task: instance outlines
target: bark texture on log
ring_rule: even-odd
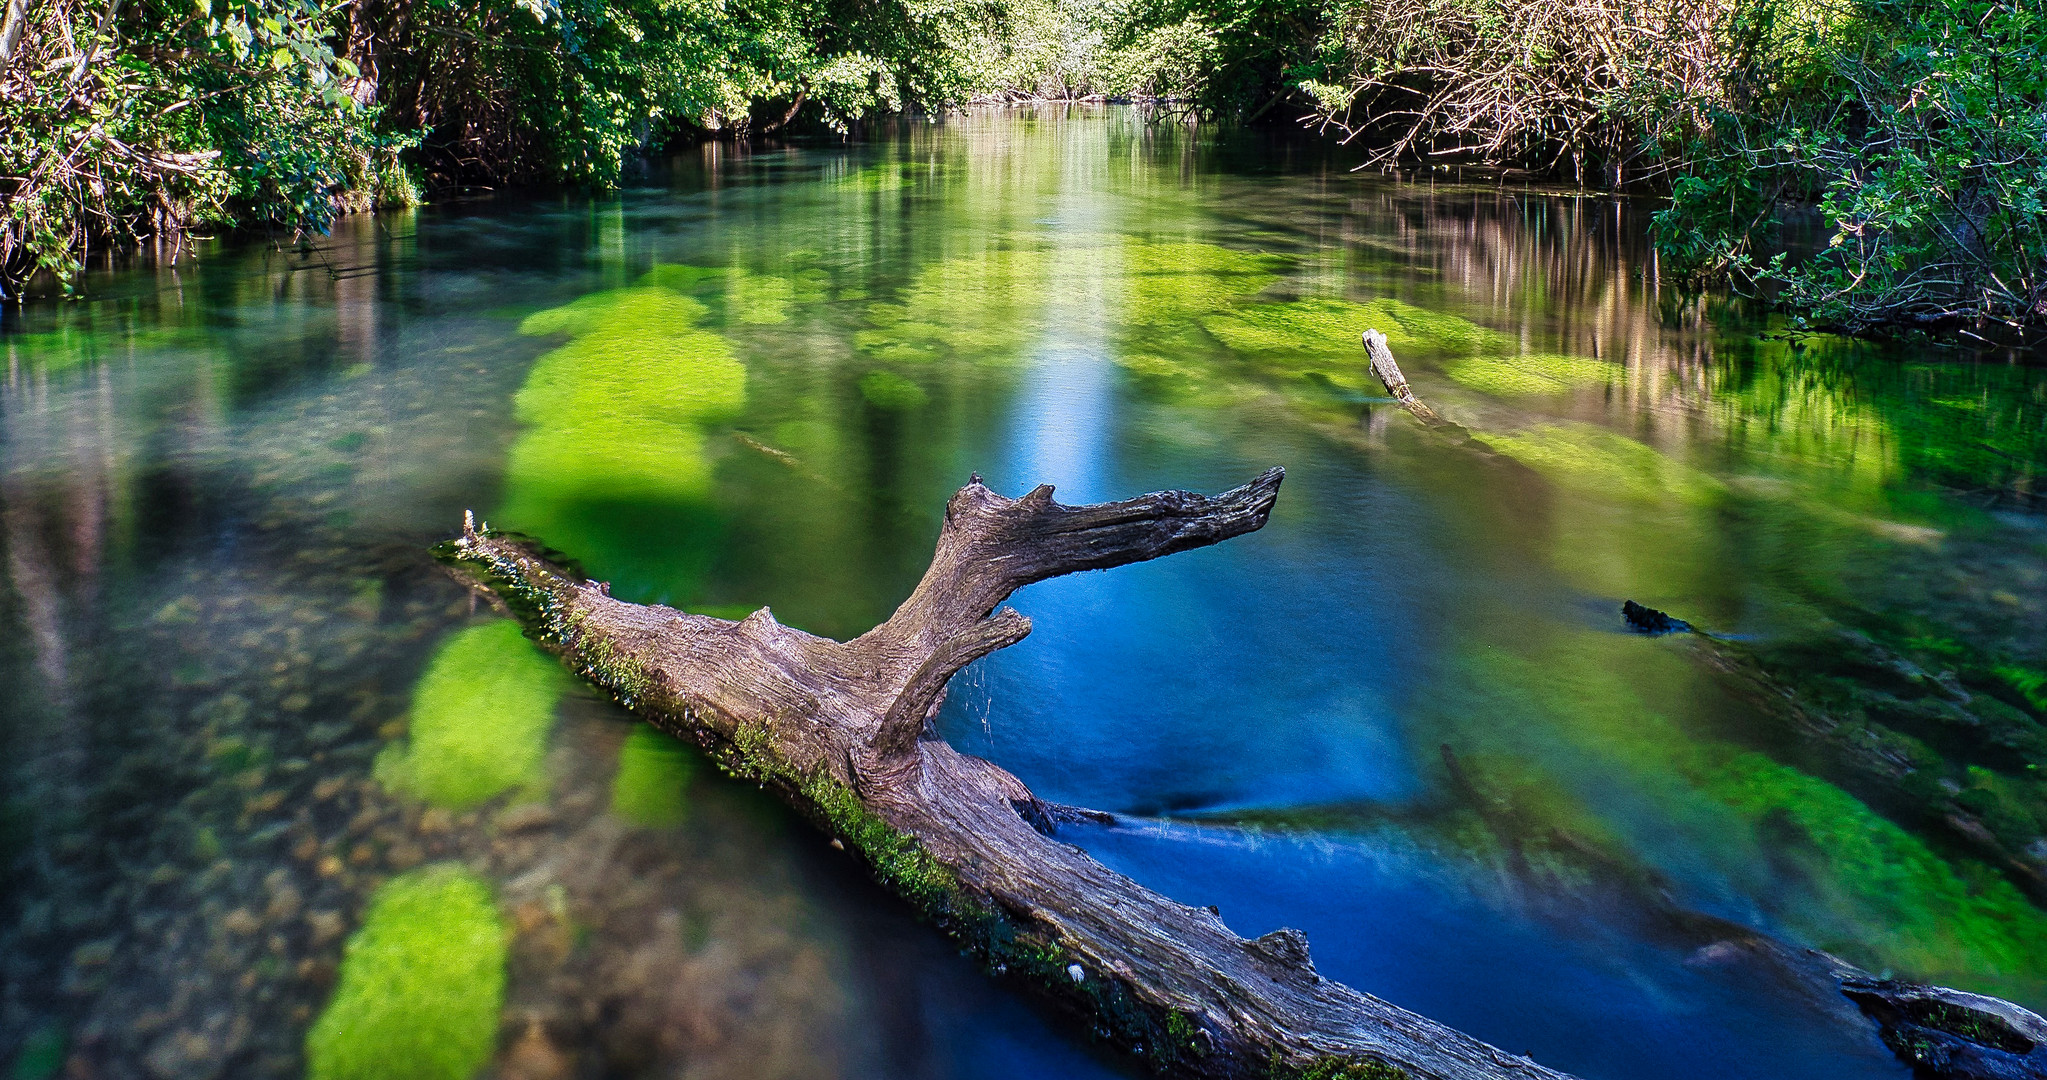
[[[1119,566],[1211,544],[1261,528],[1272,508],[1283,474],[1276,469],[1214,498],[1171,490],[1089,507],[1061,505],[1045,485],[1016,500],[997,495],[976,478],[949,500],[932,564],[915,590],[885,623],[843,644],[780,625],[765,607],[738,622],[614,600],[603,583],[583,580],[530,540],[468,529],[439,551],[460,577],[507,606],[542,645],[655,725],[700,744],[733,773],[771,788],[869,863],[878,878],[978,955],[991,971],[1034,985],[1164,1075],[1384,1080],[1396,1077],[1562,1079],[1562,1075],[1315,973],[1304,934],[1285,928],[1248,941],[1231,931],[1212,910],[1178,903],[1110,870],[1056,835],[1062,824],[1110,816],[1044,802],[1008,772],[945,744],[929,727],[951,676],[974,660],[1026,636],[1030,620],[1000,605],[1016,588],[1057,575]]]

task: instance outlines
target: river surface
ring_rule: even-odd
[[[883,620],[924,569],[945,498],[974,472],[1010,495],[1047,481],[1070,503],[1175,487],[1214,492],[1282,464],[1288,477],[1270,525],[1219,547],[1031,586],[1013,600],[1036,630],[955,680],[941,733],[1056,800],[1116,812],[1119,824],[1065,834],[1107,864],[1250,935],[1300,927],[1323,974],[1594,1080],[1906,1077],[1866,1019],[1773,966],[1753,936],[2047,1006],[2047,917],[2008,875],[1844,789],[1681,639],[1628,633],[1617,608],[1632,598],[1758,647],[1873,639],[1924,668],[1992,672],[2009,753],[1965,761],[1919,730],[1926,775],[1994,809],[2013,849],[2047,867],[2039,719],[2047,710],[2047,370],[2009,358],[1786,332],[1725,297],[1658,290],[1639,205],[1605,198],[1367,177],[1307,146],[1200,137],[1119,111],[980,112],[859,143],[691,150],[615,198],[462,202],[347,221],[308,251],[247,244],[88,279],[87,299],[8,310],[0,337],[0,660],[5,666],[1,1055],[20,1077],[444,1077],[487,1059],[494,1077],[1056,1077],[1136,1075],[1079,1029],[976,967],[781,807],[559,676],[431,562],[465,513],[545,539],[625,597],[732,617],[765,603],[782,622],[842,639]],[[1418,394],[1462,430],[1425,432],[1366,374],[1357,336],[1384,329]],[[421,989],[398,976],[467,965],[469,990]]]

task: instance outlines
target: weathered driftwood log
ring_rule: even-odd
[[[1884,1043],[1920,1074],[1947,1080],[2040,1080],[2047,1077],[2047,1020],[2005,1000],[1941,987],[1904,983],[1851,973],[1841,979],[1841,990],[1881,1026]]]
[[[981,958],[991,971],[1032,984],[1164,1075],[1206,1077],[1433,1078],[1560,1078],[1559,1074],[1315,973],[1304,935],[1286,928],[1247,941],[1231,931],[1213,910],[1177,903],[1111,871],[1056,835],[1063,824],[1108,817],[1047,803],[995,764],[957,752],[929,727],[952,674],[1028,634],[1029,620],[997,605],[1023,585],[1056,576],[1123,565],[1215,543],[1262,527],[1276,499],[1283,473],[1278,468],[1215,498],[1171,490],[1104,505],[1064,506],[1042,485],[1019,499],[1002,498],[975,479],[949,500],[932,564],[913,593],[884,624],[843,644],[780,625],[765,608],[737,622],[618,601],[518,537],[469,530],[439,551],[459,575],[518,615],[538,641],[653,724],[700,744],[734,774],[769,787],[867,861],[880,879]]]

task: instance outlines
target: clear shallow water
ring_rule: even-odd
[[[944,498],[973,471],[1006,492],[1052,481],[1067,502],[1239,483],[1273,463],[1290,470],[1272,525],[1221,547],[1032,587],[1015,598],[1035,633],[960,677],[941,720],[946,737],[1015,771],[1044,796],[1127,814],[1124,825],[1074,837],[1108,863],[1251,934],[1298,925],[1325,973],[1585,1077],[1904,1076],[1862,1020],[1727,943],[1744,927],[1900,973],[2047,1002],[2047,920],[2002,876],[1855,801],[1674,641],[1621,633],[1622,597],[1762,642],[1796,642],[1844,628],[2021,672],[2047,669],[2038,476],[2047,456],[2047,372],[2008,363],[1760,333],[1722,303],[1663,294],[1642,282],[1638,210],[1610,201],[1363,180],[1287,147],[1208,144],[1113,113],[982,114],[864,146],[695,154],[614,201],[458,205],[350,223],[311,255],[243,250],[95,281],[95,300],[9,313],[0,473],[7,560],[9,875],[0,1053],[85,1062],[106,1076],[294,1075],[379,886],[452,861],[488,885],[511,935],[492,1053],[499,1076],[1116,1076],[1076,1032],[975,971],[807,831],[750,791],[635,742],[620,712],[571,690],[513,751],[488,738],[469,775],[503,776],[480,803],[435,787],[405,751],[513,728],[514,699],[465,710],[447,643],[490,622],[425,557],[466,510],[545,538],[627,596],[727,614],[768,603],[784,622],[843,638],[882,619],[922,573]],[[1471,437],[1428,437],[1382,401],[1354,346],[1364,325],[1387,330],[1416,389]],[[2040,784],[2017,760],[1966,770],[1952,776],[2029,813]],[[431,667],[456,706],[426,705]]]

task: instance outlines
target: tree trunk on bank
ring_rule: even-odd
[[[1062,825],[1109,815],[1046,803],[1005,770],[952,749],[930,727],[952,674],[1029,633],[1029,619],[999,604],[1021,586],[1060,575],[1152,559],[1254,531],[1266,522],[1284,474],[1277,469],[1213,498],[1173,490],[1113,503],[1072,507],[1054,502],[1049,484],[1011,500],[973,480],[949,501],[933,561],[916,590],[883,625],[843,644],[783,626],[764,608],[738,622],[614,600],[605,585],[567,571],[534,542],[469,528],[438,551],[463,579],[503,603],[541,644],[654,725],[701,745],[730,772],[768,787],[864,859],[880,879],[1002,976],[1026,983],[1084,1017],[1122,1048],[1168,1076],[1388,1080],[1397,1077],[1563,1079],[1562,1075],[1315,973],[1304,934],[1287,928],[1248,941],[1232,932],[1213,910],[1178,904],[1101,865],[1057,834]]]

